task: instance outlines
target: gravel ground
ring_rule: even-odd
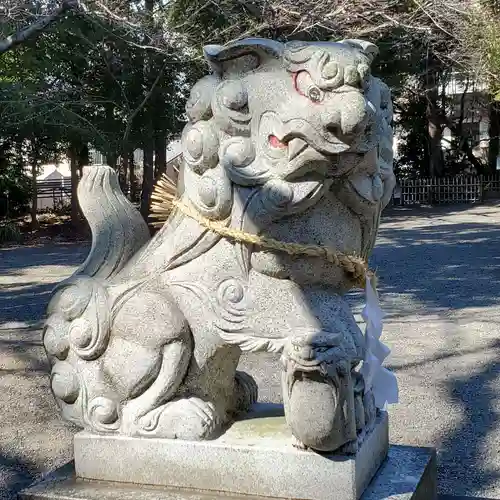
[[[500,301],[500,205],[392,211],[385,215],[371,265],[378,270],[383,307],[387,314],[384,341],[394,350],[388,364],[397,374],[400,385],[400,404],[391,408],[391,441],[395,443],[437,447],[439,454],[439,486],[442,493],[500,498]],[[40,474],[70,459],[73,428],[63,423],[49,394],[46,367],[36,323],[42,314],[53,285],[72,271],[85,257],[88,248],[80,245],[46,245],[41,247],[0,249],[0,496],[1,500],[14,498],[12,494]],[[242,363],[260,382],[262,400],[279,401],[279,368],[273,356],[247,356]],[[353,295],[353,307],[359,311],[361,297]]]
[[[88,248],[76,245],[47,245],[30,247],[13,247],[0,249],[0,500],[10,500],[15,498],[15,492],[29,484],[36,477],[72,459],[71,438],[75,429],[60,419],[49,389],[48,370],[41,342],[41,333],[36,324],[42,316],[53,286],[73,271],[85,258]]]

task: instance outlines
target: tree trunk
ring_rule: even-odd
[[[153,83],[155,79],[153,76],[154,62],[154,54],[148,53],[145,58],[144,63],[144,79],[147,89],[151,89],[149,97],[149,101],[145,101],[144,111],[146,120],[145,133],[146,138],[143,145],[143,178],[141,198],[140,211],[145,221],[148,222],[149,213],[154,182],[154,153],[155,149],[154,130],[154,116],[155,112],[154,105],[154,94]],[[147,14],[146,18],[150,29],[153,30],[155,26],[153,13],[155,0],[145,0],[145,7]]]
[[[152,139],[148,139],[144,145],[143,175],[142,191],[141,198],[140,211],[145,221],[147,222],[148,218],[154,182],[154,144]],[[152,136],[148,134],[148,138]]]
[[[458,119],[458,122],[456,126],[457,132],[462,139],[463,137],[463,125],[465,118],[465,105],[467,94],[469,90],[470,81],[468,77],[467,77],[465,86],[461,96],[460,103],[460,111]]]
[[[116,154],[114,154],[108,153],[110,154],[106,154],[106,164],[112,168],[116,171],[117,167],[117,158]]]
[[[32,190],[31,217],[31,228],[33,231],[39,229],[39,224],[37,219],[38,203],[37,177],[38,170],[38,166],[36,157],[34,157],[32,165],[32,186],[31,192]]]
[[[130,190],[130,183],[128,178],[127,180],[127,177],[129,173],[129,164],[130,156],[128,152],[124,151],[122,154],[122,162],[121,169],[123,173],[124,179],[124,186],[122,190],[125,195],[129,194]]]
[[[165,135],[161,134],[161,135],[156,137],[155,144],[155,179],[157,179],[166,172],[167,168],[167,140]]]
[[[488,158],[488,162],[490,173],[495,173],[497,168],[497,158],[500,152],[499,135],[500,137],[500,104],[494,101],[489,104],[489,124],[488,133],[489,139]]]
[[[435,116],[429,116],[428,120],[429,162],[429,173],[430,177],[442,176],[444,159],[442,148],[442,127]]]
[[[440,176],[443,172],[444,162],[444,157],[442,147],[442,142],[443,126],[440,117],[441,114],[438,105],[439,96],[438,81],[438,76],[435,70],[428,73],[427,88],[428,101],[426,114],[428,122],[429,165],[429,173],[430,177]]]
[[[87,143],[80,148],[78,150],[77,156],[77,160],[78,166],[77,164],[79,178],[81,179],[83,175],[83,167],[89,165],[90,161],[90,153]]]
[[[76,228],[79,226],[79,212],[77,190],[79,178],[78,177],[78,166],[77,149],[75,146],[71,146],[69,150],[70,161],[71,183],[71,222],[73,227]]]
[[[121,156],[121,160],[117,167],[118,179],[120,188],[123,193],[127,193],[127,170],[128,172],[127,162],[128,156],[125,152],[125,154]]]
[[[154,102],[155,83],[157,76],[153,75],[154,67],[154,55],[149,51],[144,60],[144,80],[146,89],[151,89],[145,96],[144,104],[145,124],[144,134],[146,138],[143,145],[144,158],[143,163],[142,187],[140,211],[145,221],[148,222],[149,212],[151,204],[151,194],[153,193],[154,177],[155,127],[154,129],[154,117],[156,113]],[[155,23],[153,13],[155,0],[145,0],[145,5],[147,14],[146,19],[150,29],[154,31]]]
[[[440,104],[440,96],[442,100],[444,95],[440,95],[439,88],[440,77],[443,77],[442,65],[430,50],[427,55],[426,62],[425,89],[427,100],[427,107],[426,111],[429,155],[429,176],[433,177],[442,175],[444,168],[444,157],[442,147],[442,140],[443,128],[441,116],[444,112],[443,108]]]
[[[134,153],[130,152],[128,156],[129,179],[130,193],[130,201],[134,204],[137,200],[137,180],[135,172],[135,168]]]

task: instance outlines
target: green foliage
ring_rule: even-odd
[[[5,223],[0,223],[0,244],[13,243],[20,243],[22,240],[22,235],[19,228],[16,224],[11,222]]]
[[[0,141],[0,217],[18,215],[26,210],[29,202],[29,179],[26,175],[21,165],[16,160],[11,141]]]
[[[12,168],[10,168],[5,171],[0,171],[0,217],[8,217],[18,215],[26,212],[29,204],[30,188],[30,179],[24,174],[19,172]]]
[[[467,41],[470,50],[477,55],[477,59],[482,67],[478,68],[482,75],[481,75],[488,83],[492,94],[496,100],[500,100],[500,14],[498,8],[488,2],[483,2],[480,7],[473,10],[469,27]]]
[[[439,113],[449,114],[449,103],[435,97],[435,87],[443,82],[454,65],[450,52],[458,44],[453,31],[454,16],[434,17],[439,2],[429,2],[425,10],[415,1],[364,1],[253,0],[249,2],[226,0],[207,2],[203,0],[129,0],[122,2],[103,0],[95,5],[104,5],[111,15],[100,9],[84,14],[72,10],[42,33],[0,56],[0,198],[0,216],[8,194],[10,213],[27,207],[30,185],[23,166],[29,166],[35,174],[40,164],[61,157],[70,150],[84,164],[90,146],[101,152],[113,163],[137,148],[160,147],[178,136],[183,124],[183,109],[188,87],[206,71],[200,50],[206,43],[222,43],[248,36],[272,37],[280,40],[362,38],[375,42],[381,50],[373,71],[392,87],[397,106],[397,129],[401,137],[400,158],[395,168],[400,175],[428,175],[430,154],[427,108],[430,94]],[[499,14],[491,3],[473,15],[469,32],[475,49],[487,54],[488,70],[492,75],[500,75]],[[18,8],[16,20],[0,19],[0,37],[10,35],[22,25],[28,24],[41,4],[33,0],[27,0]],[[467,166],[461,151],[463,141],[458,137],[452,141],[452,153],[446,158],[452,172]],[[491,90],[500,98],[500,78],[491,77]],[[436,81],[429,85],[429,75]]]
[[[0,143],[7,141],[9,146],[0,151],[0,194],[4,198],[0,204],[0,214],[5,209],[7,196],[1,193],[8,191],[9,211],[25,208],[30,188],[23,166],[28,166],[35,173],[41,164],[61,158],[70,150],[77,154],[79,164],[84,164],[90,147],[97,149],[113,163],[121,155],[145,146],[145,140],[153,136],[158,145],[167,143],[178,135],[183,125],[183,111],[186,89],[186,79],[197,76],[197,65],[181,66],[182,51],[166,44],[159,50],[147,49],[161,28],[159,19],[152,22],[146,8],[148,4],[157,10],[162,0],[150,0],[146,3],[130,1],[130,10],[144,24],[133,30],[127,22],[117,23],[107,18],[71,12],[49,27],[36,39],[28,40],[13,50],[0,55]],[[3,18],[0,22],[0,34],[8,35],[19,28],[18,23],[8,23]],[[29,22],[31,9],[36,7],[36,2],[28,0],[20,10],[25,9],[26,22]]]

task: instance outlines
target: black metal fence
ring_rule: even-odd
[[[396,189],[393,195],[393,201],[395,205],[428,205],[451,204],[474,203],[480,202],[488,198],[493,198],[500,197],[500,174],[487,176],[479,175],[480,176],[469,175],[439,178],[427,178],[399,181]]]

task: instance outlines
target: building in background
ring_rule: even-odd
[[[40,173],[37,177],[37,202],[38,210],[55,210],[71,203],[71,173],[70,164],[67,159],[63,159],[62,161],[56,164],[48,164],[40,166]],[[180,141],[174,141],[169,146],[167,150],[167,174],[172,180],[177,181],[178,170],[182,159],[181,146]],[[136,178],[139,189],[142,183],[143,171],[143,150],[137,149],[134,153],[134,161]],[[106,164],[106,160],[104,155],[94,149],[90,149],[90,165]],[[31,167],[26,167],[26,173],[31,178]]]
[[[71,174],[69,162],[66,160],[56,164],[48,164],[40,166],[40,173],[37,177],[37,206],[39,211],[48,210],[55,210],[71,204]],[[27,176],[31,177],[31,167],[26,169]]]
[[[462,137],[469,141],[473,154],[485,164],[488,160],[489,136],[489,101],[484,84],[475,81],[459,73],[453,74],[448,83],[443,90],[445,95],[451,100],[451,105],[450,116],[455,124],[461,124]],[[451,149],[451,143],[453,139],[453,132],[447,126],[443,132],[442,146],[445,153]]]

